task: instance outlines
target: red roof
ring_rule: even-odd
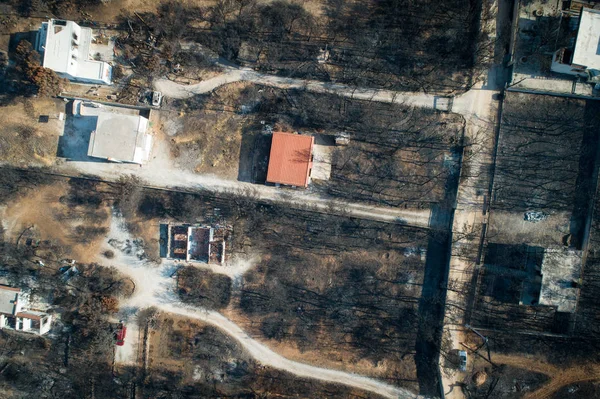
[[[13,287],[2,285],[0,285],[0,290],[12,291],[19,292],[20,294],[21,290],[20,288]]]
[[[302,187],[307,187],[312,163],[312,153],[314,141],[314,137],[288,133],[277,132],[273,134],[267,177],[267,182],[284,184]]]
[[[15,315],[17,317],[18,317],[30,319],[35,320],[41,320],[42,317],[40,315],[28,313],[29,312],[20,312]]]

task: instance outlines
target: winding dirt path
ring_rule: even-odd
[[[154,88],[168,97],[180,99],[210,92],[223,85],[240,81],[245,81],[285,89],[302,89],[318,93],[326,93],[363,100],[391,103],[401,103],[405,105],[432,109],[436,107],[436,96],[430,94],[365,88],[358,88],[341,84],[311,80],[288,78],[260,73],[248,68],[238,68],[228,67],[227,72],[215,77],[196,84],[184,85],[165,79],[157,79],[154,83]]]
[[[156,307],[166,312],[195,319],[214,325],[238,341],[250,355],[264,365],[287,371],[300,377],[311,378],[350,386],[379,394],[387,398],[416,398],[417,395],[400,388],[370,378],[347,372],[317,367],[287,359],[271,350],[263,344],[252,338],[237,325],[218,312],[198,309],[178,303],[162,304]]]
[[[213,78],[195,84],[185,85],[163,78],[158,79],[153,82],[154,89],[162,92],[164,96],[179,99],[189,98],[195,95],[208,93],[224,85],[236,82],[245,81],[283,89],[303,89],[311,92],[333,94],[344,97],[370,101],[401,104],[408,106],[446,111],[447,107],[445,102],[442,103],[440,96],[421,92],[407,92],[381,89],[353,87],[349,85],[312,80],[289,78],[260,73],[248,68],[238,68],[230,66],[225,66],[226,72]],[[475,113],[475,108],[480,108],[483,103],[490,103],[492,95],[497,91],[485,90],[478,87],[453,98],[451,111],[468,117]]]
[[[263,344],[249,336],[242,328],[218,312],[192,306],[182,303],[175,294],[175,281],[171,276],[179,264],[167,261],[158,267],[154,267],[146,262],[138,259],[135,255],[129,255],[115,250],[115,256],[109,263],[134,281],[136,289],[132,296],[121,300],[120,306],[123,318],[128,319],[128,325],[134,324],[137,313],[143,308],[154,307],[162,311],[199,320],[213,325],[236,340],[249,354],[261,364],[286,371],[301,377],[310,378],[350,386],[377,394],[390,399],[412,399],[420,397],[407,390],[387,384],[378,380],[347,372],[317,367],[290,360],[276,353]],[[114,249],[108,243],[111,238],[122,242],[132,239],[123,227],[123,221],[113,215],[111,222],[111,229],[105,241],[103,250]],[[134,359],[137,353],[124,349],[124,354],[117,354],[117,359],[125,363],[131,363],[131,359],[125,358],[125,354]],[[106,264],[108,260],[99,258],[98,261]],[[129,339],[131,346],[136,344]]]

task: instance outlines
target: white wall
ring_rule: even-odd
[[[23,331],[27,331],[31,330],[32,324],[31,326],[31,319],[26,318],[22,318],[23,324]]]
[[[587,73],[585,71],[581,72],[576,71],[574,67],[569,64],[565,64],[558,62],[557,58],[560,51],[559,49],[553,56],[551,67],[551,71],[558,73],[570,75],[575,76],[587,77]]]
[[[17,301],[15,305],[15,309],[14,314],[18,313],[22,311],[22,309],[28,305],[28,297],[22,293],[18,293],[20,294],[17,294]]]
[[[50,329],[52,320],[52,316],[50,315],[46,315],[40,322],[40,329],[39,334],[42,335],[46,334]]]

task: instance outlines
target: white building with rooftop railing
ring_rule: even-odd
[[[36,39],[36,48],[41,54],[43,59],[42,66],[53,70],[62,77],[78,82],[96,84],[111,84],[112,68],[107,62],[95,60],[90,52],[94,39],[91,28],[81,27],[73,21],[51,19],[47,22],[43,22]]]

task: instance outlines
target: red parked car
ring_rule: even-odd
[[[121,322],[119,325],[117,330],[115,334],[116,341],[116,345],[119,346],[123,346],[126,335],[127,329],[125,325]]]

